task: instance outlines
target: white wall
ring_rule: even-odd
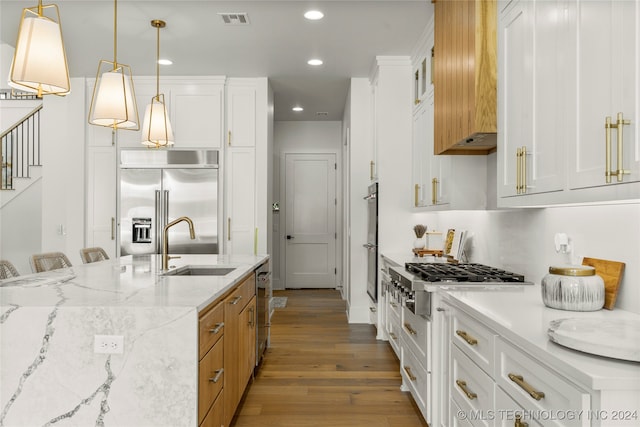
[[[283,163],[285,153],[336,153],[338,168],[336,187],[338,202],[338,216],[337,220],[338,228],[338,236],[341,236],[342,213],[342,187],[340,175],[342,169],[341,150],[341,134],[342,122],[336,121],[307,122],[301,121],[275,121],[274,125],[273,176],[273,202],[280,202],[281,213],[274,213],[272,229],[273,229],[273,261],[272,268],[274,289],[285,289],[282,280],[285,274],[284,255],[284,236],[280,230],[285,230],[284,217],[284,195],[281,195],[281,167]],[[342,243],[338,241],[336,247],[338,254],[338,278],[340,278],[342,269],[341,261]]]
[[[371,157],[366,153],[372,153],[372,104],[371,87],[368,78],[351,78],[350,90],[345,109],[343,131],[344,172],[343,177],[344,198],[345,202],[344,216],[344,254],[345,270],[343,276],[343,297],[347,302],[347,313],[352,313],[352,307],[366,306],[368,302],[368,297],[366,293],[367,271],[367,252],[362,245],[367,242],[367,204],[363,199],[370,184],[370,165]]]
[[[42,155],[43,169],[42,206],[47,208],[42,214],[42,252],[61,251],[68,256],[72,264],[81,264],[79,250],[84,246],[85,178],[85,104],[84,79],[71,79],[72,92],[64,97],[48,96],[44,98],[43,116],[41,120],[42,132]]]

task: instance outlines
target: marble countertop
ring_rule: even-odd
[[[631,319],[636,321],[640,320],[640,315],[622,310],[608,310],[604,309],[592,312],[578,312],[558,310],[546,307],[542,301],[540,285],[536,284],[516,291],[494,292],[447,292],[446,296],[452,304],[478,317],[488,326],[520,348],[524,352],[545,364],[568,376],[576,382],[595,390],[613,389],[618,390],[640,390],[640,363],[620,360],[585,353],[562,346],[551,341],[547,334],[551,321],[568,318],[611,320]]]
[[[111,425],[145,427],[189,427],[197,425],[198,345],[198,312],[225,294],[247,274],[266,261],[269,256],[235,255],[185,255],[169,263],[177,268],[187,265],[232,266],[235,270],[224,276],[158,276],[161,257],[157,255],[131,256],[0,281],[0,426],[66,425]],[[122,341],[121,351],[111,354],[97,348],[96,342],[99,335],[119,337]]]
[[[59,284],[64,292],[65,301],[63,306],[128,307],[195,307],[199,311],[221,296],[244,276],[268,259],[268,255],[184,255],[170,260],[170,266],[181,267],[187,265],[208,265],[238,267],[226,276],[160,276],[161,255],[143,255],[141,256],[127,256],[101,262],[74,266],[69,268],[21,276],[16,278],[0,281],[0,306],[41,307],[55,306],[60,298],[56,289],[48,285]]]

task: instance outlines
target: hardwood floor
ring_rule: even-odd
[[[375,329],[371,324],[347,324],[345,304],[337,290],[294,290],[289,291],[274,291],[274,296],[287,296],[288,300],[285,308],[276,309],[271,323],[271,344],[254,380],[240,405],[232,426],[239,427],[267,426],[290,427],[321,426],[342,427],[426,427],[409,393],[400,391],[401,380],[398,361],[388,343],[375,340]]]

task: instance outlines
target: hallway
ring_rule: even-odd
[[[272,426],[285,427],[323,426],[340,427],[417,427],[426,426],[408,392],[400,392],[401,381],[398,362],[388,343],[376,340],[374,326],[365,324],[348,325],[346,318],[345,302],[341,300],[339,292],[334,290],[290,290],[274,292],[274,296],[287,296],[288,300],[285,308],[277,308],[272,318],[271,345],[254,381],[250,386],[234,420],[234,427]]]

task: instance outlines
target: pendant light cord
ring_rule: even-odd
[[[117,61],[117,0],[114,0],[114,62],[114,70],[116,70],[118,66]]]
[[[156,74],[156,97],[159,102],[159,72],[160,66],[159,62],[160,56],[160,31],[161,25],[157,25],[157,41]]]

